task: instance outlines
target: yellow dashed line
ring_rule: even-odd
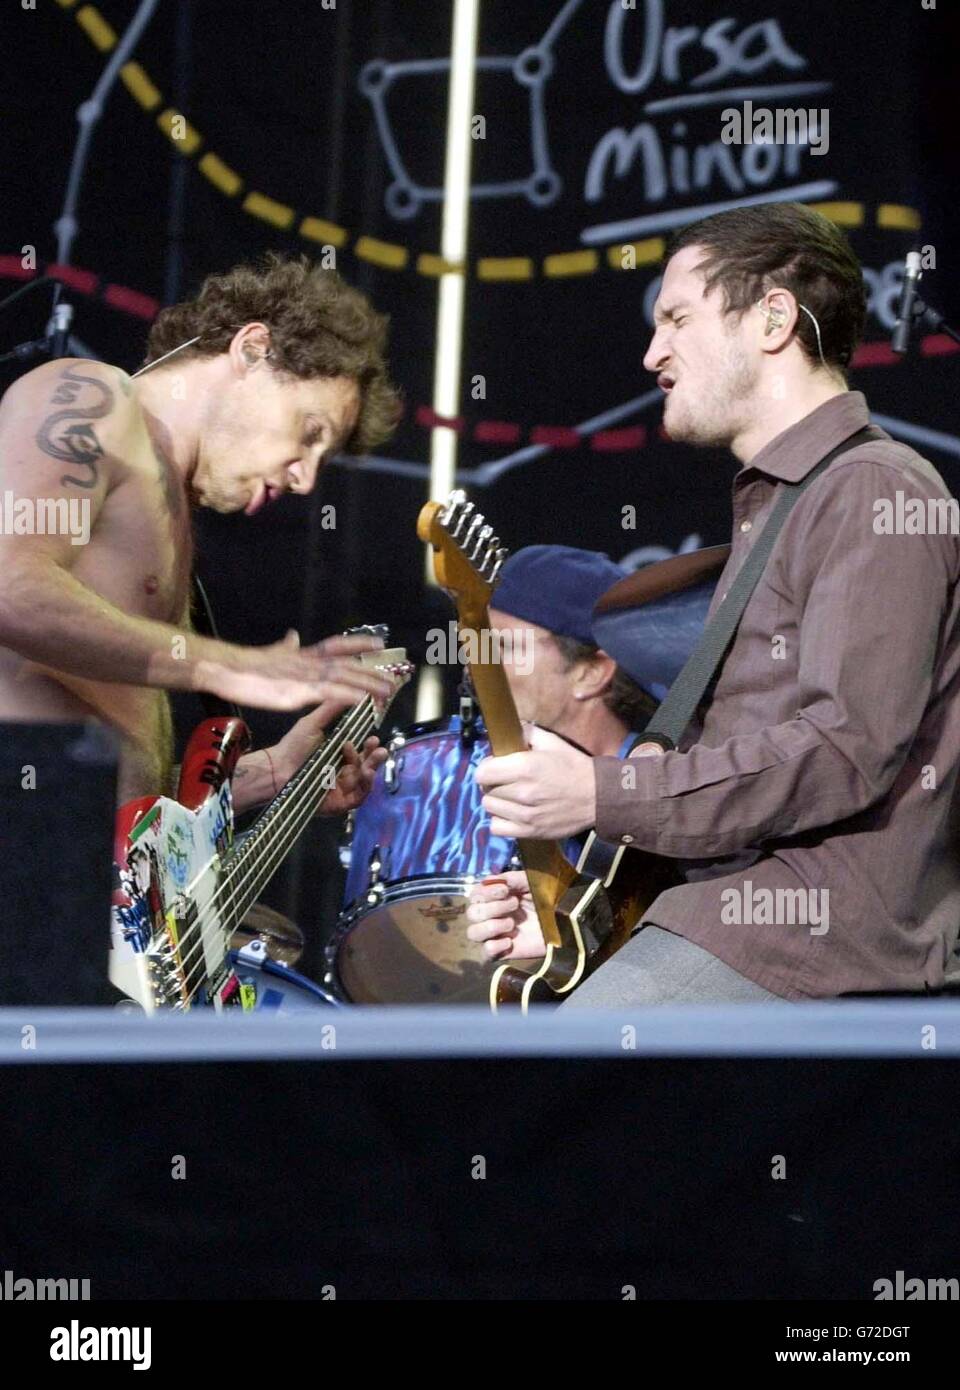
[[[108,51],[116,45],[117,35],[110,25],[93,5],[86,5],[75,14],[77,22],[100,51]]]
[[[591,274],[597,270],[599,261],[597,253],[591,249],[571,252],[551,254],[545,258],[543,264],[544,274],[549,277],[558,277]]]
[[[167,108],[156,118],[159,127],[181,153],[188,155],[194,154],[203,142],[198,132],[181,113],[171,108]]]
[[[212,152],[207,152],[199,162],[199,167],[205,176],[228,197],[235,197],[243,187],[243,179]]]
[[[864,208],[862,203],[835,201],[831,202],[814,203],[809,205],[812,210],[821,214],[836,225],[853,227],[862,225],[864,220]]]
[[[534,277],[534,262],[532,258],[524,257],[501,258],[485,257],[477,260],[477,275],[480,280],[492,281],[515,280],[528,280]]]
[[[295,216],[295,210],[258,192],[249,192],[242,205],[244,210],[277,227],[286,230],[292,226]]]
[[[346,245],[349,239],[349,234],[347,229],[319,218],[308,216],[300,223],[299,234],[308,239],[340,248]]]
[[[903,230],[918,230],[921,226],[921,219],[919,214],[916,210],[902,205],[890,204],[881,204],[877,211],[877,223],[879,227]]]
[[[128,62],[121,68],[120,75],[129,92],[146,111],[153,111],[162,102],[162,95],[140,65],[134,62]]]
[[[401,269],[406,266],[410,254],[407,248],[363,235],[358,239],[354,248],[354,254],[361,258],[386,268]]]
[[[419,274],[429,277],[437,277],[449,273],[464,274],[464,268],[462,264],[447,261],[441,256],[431,253],[421,253],[418,257],[416,264],[416,269]]]
[[[662,260],[665,249],[665,242],[663,238],[655,237],[636,242],[617,244],[607,248],[607,262],[612,269],[619,270],[657,263]],[[632,251],[632,256],[625,254]]]
[[[605,249],[606,264],[612,269],[619,270],[661,262],[666,244],[661,236],[640,241],[614,244]],[[487,257],[477,259],[474,273],[480,281],[530,281],[537,274],[537,261],[527,256]],[[542,272],[548,279],[594,274],[601,265],[601,252],[586,249],[551,254],[542,259]],[[385,269],[400,270],[407,266],[413,253],[407,247],[359,234],[354,241],[353,254]],[[290,230],[298,215],[295,209],[258,192],[249,192],[241,205],[246,212],[282,230]],[[204,142],[198,131],[178,112],[168,108],[157,117],[158,126],[185,156],[193,155]],[[162,95],[141,65],[129,61],[121,70],[121,77],[134,99],[146,110],[153,111],[162,101]],[[102,53],[116,46],[117,34],[95,6],[88,3],[74,13],[78,24]],[[303,216],[297,231],[303,239],[344,248],[354,239],[348,229],[314,216]],[[215,154],[208,152],[198,161],[201,172],[226,196],[235,198],[244,186],[244,179]],[[917,231],[923,223],[918,211],[900,204],[880,204],[876,209],[876,226],[887,229]],[[838,201],[809,205],[840,226],[862,227],[867,212],[863,203]],[[448,273],[466,274],[466,266],[450,263],[436,253],[423,252],[416,255],[415,269],[423,277],[437,278]],[[55,0],[62,9],[71,11],[78,0]],[[184,121],[179,138],[174,133],[174,119]]]

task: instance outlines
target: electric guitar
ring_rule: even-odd
[[[491,975],[489,1002],[495,1013],[502,1004],[519,1004],[525,1012],[531,1002],[558,1002],[622,945],[652,900],[676,879],[668,864],[655,856],[623,846],[617,847],[612,862],[600,878],[588,876],[596,838],[592,833],[575,868],[557,842],[522,838],[517,844],[547,949],[542,961],[502,963]],[[527,750],[522,727],[502,663],[482,657],[491,654],[489,604],[507,551],[461,490],[456,490],[445,504],[429,502],[418,515],[418,537],[432,547],[436,580],[456,601],[460,634],[468,634],[467,652],[478,658],[467,663],[495,756]]]
[[[349,740],[357,749],[377,730],[391,701],[413,671],[402,649],[364,653],[360,661],[393,676],[394,691],[386,703],[367,696],[344,714],[321,744],[261,814],[241,843],[234,847],[234,822],[230,778],[251,740],[245,723],[236,717],[206,719],[198,725],[189,742],[182,765],[177,798],[140,798],[119,808],[114,845],[115,883],[112,904],[110,982],[149,1013],[163,1009],[185,1010],[199,1006],[255,1008],[256,1000],[232,968],[229,953],[232,934],[312,819],[343,765],[343,746]]]

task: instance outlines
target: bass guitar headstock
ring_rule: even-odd
[[[401,647],[386,647],[390,637],[388,625],[382,624],[365,624],[348,629],[344,635],[351,636],[359,635],[379,638],[384,644],[383,648],[362,653],[358,656],[360,663],[369,668],[377,670],[390,677],[394,685],[391,701],[399,691],[411,678],[416,668],[408,658],[406,649]]]
[[[459,489],[451,493],[446,503],[428,502],[420,511],[417,526],[418,537],[432,547],[435,577],[438,584],[456,596],[461,617],[479,623],[489,603],[501,569],[508,553],[483,516]]]

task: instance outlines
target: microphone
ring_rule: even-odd
[[[913,326],[914,306],[917,295],[918,284],[922,274],[920,252],[910,251],[906,254],[902,296],[898,319],[894,328],[891,340],[892,351],[904,355],[908,349],[911,330]]]

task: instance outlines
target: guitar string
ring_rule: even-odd
[[[241,915],[236,906],[237,900],[260,871],[267,882],[330,789],[321,785],[325,767],[332,765],[332,758],[341,752],[343,744],[371,725],[369,717],[366,722],[358,719],[356,730],[345,722],[344,729],[324,746],[324,754],[294,791],[298,796],[295,813],[290,820],[272,824],[274,817],[263,829],[264,840],[244,856],[245,845],[238,851],[243,856],[218,884],[209,902],[181,938],[180,965],[188,991],[183,1004],[189,1004],[202,986],[206,977],[204,960],[191,960],[204,947],[203,934],[212,923],[225,934],[238,924]],[[191,938],[196,938],[188,951],[181,949]],[[248,857],[260,850],[255,860]],[[222,925],[222,917],[227,917],[227,926]],[[282,808],[278,807],[275,816],[280,816]]]
[[[289,821],[278,820],[282,806],[272,813],[269,806],[262,815],[271,819],[262,828],[263,840],[256,845],[261,854],[253,860],[254,849],[246,851],[247,840],[237,849],[238,861],[218,883],[209,901],[181,937],[178,948],[173,948],[179,956],[187,987],[193,983],[195,963],[201,967],[201,981],[188,991],[184,1004],[189,1004],[203,983],[203,961],[193,962],[191,958],[203,947],[203,933],[207,927],[232,910],[232,930],[238,925],[237,899],[258,870],[263,870],[267,881],[314,814],[323,797],[315,801],[316,791],[329,792],[322,784],[323,772],[341,752],[345,743],[369,736],[364,730],[377,727],[372,700],[368,697],[336,727],[333,734],[318,753],[322,753],[291,795],[298,795],[296,811]],[[190,941],[190,949],[183,950]]]
[[[190,987],[194,973],[190,957],[203,946],[202,933],[216,915],[218,905],[229,896],[235,906],[237,896],[253,872],[264,861],[248,862],[248,856],[242,856],[243,844],[236,853],[241,856],[231,872],[219,881],[209,901],[175,944],[167,935],[167,944],[160,957],[163,967],[168,968],[170,959],[179,956],[184,985]],[[297,814],[294,818],[293,839],[297,836],[315,812],[317,803],[310,805],[317,789],[312,784],[341,752],[347,740],[355,740],[365,727],[372,732],[380,721],[369,718],[374,712],[373,700],[367,695],[363,701],[342,719],[329,739],[318,750],[315,764],[297,786],[293,795],[303,793],[303,801],[297,800],[298,807],[307,805],[307,815]],[[261,846],[269,864],[268,877],[272,874],[289,847],[289,843],[282,847],[278,857],[273,841],[288,828],[277,819],[281,809],[271,812],[277,801],[262,812],[261,820],[270,817],[262,831],[264,838]],[[199,987],[193,987],[178,1006],[182,1007],[192,999]],[[187,951],[183,948],[199,933],[198,939]],[[284,796],[285,787],[278,796]]]

